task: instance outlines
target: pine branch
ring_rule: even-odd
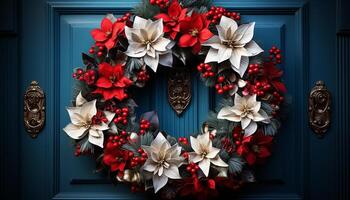
[[[141,3],[134,8],[133,7],[132,13],[133,13],[137,16],[148,19],[154,18],[153,17],[160,12],[160,8],[157,6],[151,5],[149,1],[150,0],[142,0],[142,3]]]

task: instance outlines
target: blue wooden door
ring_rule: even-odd
[[[37,0],[35,1],[23,1],[21,5],[21,83],[22,88],[26,87],[31,80],[38,80],[47,95],[47,121],[45,129],[36,140],[30,139],[25,132],[21,133],[21,199],[140,199],[144,196],[131,194],[129,188],[122,185],[114,186],[107,181],[104,174],[94,173],[95,163],[90,157],[74,157],[71,141],[61,129],[67,124],[69,119],[64,108],[70,104],[74,90],[71,75],[73,68],[81,66],[81,52],[86,52],[92,43],[90,30],[99,26],[100,21],[105,14],[111,12],[117,15],[122,15],[138,3],[137,1],[87,1],[59,0],[55,1]],[[326,160],[333,152],[317,151],[322,147],[332,144],[332,136],[322,141],[322,146],[319,145],[319,140],[313,136],[307,126],[306,100],[309,89],[316,79],[324,79],[332,91],[335,87],[335,73],[331,66],[335,64],[335,53],[326,49],[334,49],[335,39],[331,39],[332,32],[329,28],[333,26],[326,17],[317,14],[335,6],[331,1],[313,1],[309,4],[301,0],[285,1],[261,0],[256,1],[234,0],[215,0],[216,4],[242,13],[242,22],[256,21],[255,39],[265,50],[274,45],[280,46],[285,57],[282,67],[285,72],[284,80],[287,85],[290,105],[275,145],[273,156],[264,167],[258,170],[258,184],[245,188],[239,198],[245,199],[331,199],[333,189],[327,186],[327,181],[333,180],[329,174],[332,167]],[[199,79],[197,74],[193,74],[193,96],[190,105],[183,115],[178,117],[167,102],[166,79],[161,76],[138,95],[139,113],[150,110],[156,110],[161,120],[160,124],[161,128],[175,136],[182,136],[195,132],[206,118],[209,110],[213,109],[218,99]],[[328,12],[329,16],[334,16],[333,12]],[[331,25],[326,27],[323,23]]]

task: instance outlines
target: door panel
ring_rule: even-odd
[[[302,175],[303,168],[296,163],[303,163],[302,142],[302,135],[303,131],[301,119],[296,117],[302,113],[303,106],[300,105],[303,89],[301,88],[306,67],[300,64],[303,60],[297,47],[301,45],[302,41],[298,32],[302,25],[299,18],[300,12],[294,8],[287,8],[290,12],[274,12],[273,16],[269,11],[252,12],[242,8],[243,22],[256,21],[255,40],[267,51],[273,44],[281,47],[285,56],[282,66],[285,72],[284,80],[287,86],[290,97],[290,102],[288,116],[288,121],[285,121],[276,142],[274,154],[267,164],[258,171],[258,180],[262,183],[255,187],[249,187],[243,196],[261,195],[267,197],[274,197],[278,194],[281,199],[293,198],[297,199],[302,198],[300,189],[303,184]],[[59,194],[55,198],[63,198],[65,194],[72,193],[87,196],[93,192],[102,193],[108,195],[121,194],[125,195],[129,194],[129,189],[123,186],[113,187],[105,179],[105,174],[93,173],[95,162],[90,157],[82,157],[76,158],[73,154],[73,148],[68,137],[60,130],[70,121],[64,107],[70,105],[72,95],[77,92],[72,86],[74,81],[70,76],[74,67],[83,66],[81,59],[81,52],[86,52],[93,42],[90,35],[90,30],[99,26],[100,21],[104,15],[95,13],[101,13],[102,9],[92,8],[81,14],[75,14],[76,10],[85,9],[78,7],[72,12],[64,9],[54,22],[59,24],[59,34],[57,46],[53,47],[59,51],[58,65],[59,77],[54,87],[59,87],[59,92],[55,98],[59,98],[59,129],[59,145],[58,150],[59,166],[56,173],[59,174]],[[137,104],[141,107],[138,113],[151,110],[156,110],[160,118],[160,128],[177,137],[186,135],[198,130],[200,125],[206,118],[211,105],[218,104],[221,99],[217,97],[215,102],[210,102],[209,91],[199,79],[197,74],[193,74],[192,95],[191,103],[185,112],[179,118],[167,102],[167,90],[166,67],[157,74],[157,80],[152,82],[137,95]]]
[[[62,130],[69,120],[65,107],[71,104],[72,95],[77,91],[72,88],[74,81],[71,77],[73,68],[82,66],[81,52],[86,52],[92,43],[90,30],[99,26],[100,21],[106,13],[112,12],[118,15],[130,10],[137,2],[118,1],[96,2],[91,1],[83,3],[61,0],[55,3],[38,0],[33,3],[40,12],[33,9],[29,10],[38,15],[25,22],[32,22],[33,30],[27,27],[29,23],[24,23],[25,30],[28,35],[24,35],[25,49],[37,45],[43,48],[47,46],[47,51],[43,53],[45,62],[40,60],[31,60],[30,55],[36,55],[32,52],[22,52],[24,61],[28,61],[39,70],[35,73],[22,66],[23,86],[30,79],[38,79],[47,93],[47,121],[46,128],[35,142],[23,136],[22,145],[22,162],[26,164],[22,169],[23,199],[117,199],[142,198],[142,196],[131,194],[129,187],[121,184],[116,187],[111,185],[104,174],[94,173],[95,163],[90,157],[74,157],[73,146],[70,140]],[[288,89],[288,106],[282,128],[274,146],[273,156],[268,160],[267,164],[257,171],[258,183],[248,187],[242,191],[241,198],[246,199],[304,199],[308,189],[307,181],[309,177],[306,170],[309,165],[307,146],[307,123],[305,108],[309,70],[305,52],[308,48],[308,42],[304,37],[306,33],[305,25],[306,17],[304,3],[287,3],[264,0],[253,3],[245,2],[239,3],[226,0],[217,0],[216,5],[230,8],[241,13],[243,22],[256,21],[255,41],[259,43],[263,49],[268,50],[273,44],[279,46],[282,50],[283,60],[282,67],[285,72],[284,80]],[[167,99],[166,68],[160,68],[160,72],[157,76],[157,80],[152,82],[137,94],[136,103],[141,107],[137,109],[138,114],[155,109],[160,117],[160,128],[177,137],[187,135],[198,130],[201,124],[207,117],[207,113],[221,100],[200,81],[197,74],[193,74],[192,95],[191,103],[185,112],[179,118],[170,106]],[[43,22],[44,17],[40,18],[37,13],[41,13],[48,10],[47,22],[41,23],[35,21]],[[47,37],[48,45],[37,43],[42,38],[46,38],[44,33],[48,33]],[[31,16],[28,10],[22,14]],[[34,156],[35,164],[31,159],[28,155]]]

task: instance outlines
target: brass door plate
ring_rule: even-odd
[[[318,136],[323,137],[330,126],[331,120],[331,95],[327,88],[326,87],[324,82],[322,81],[317,81],[316,84],[311,91],[309,97],[309,105],[308,109],[309,113],[309,124],[312,129]]]
[[[192,96],[192,92],[191,75],[190,71],[182,70],[175,70],[170,73],[169,72],[168,83],[168,100],[171,106],[174,110],[178,116],[182,114],[190,103]]]
[[[24,95],[24,125],[26,130],[30,135],[32,138],[36,138],[39,133],[43,128],[45,123],[45,95],[43,91],[39,86],[37,81],[32,81],[30,85],[27,89]]]

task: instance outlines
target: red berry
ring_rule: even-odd
[[[218,78],[218,82],[220,83],[224,82],[225,78],[226,77],[221,76],[219,77]]]

